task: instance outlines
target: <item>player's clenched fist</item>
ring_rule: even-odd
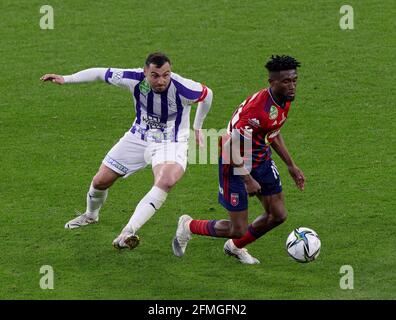
[[[288,169],[290,174],[294,180],[296,184],[296,185],[300,190],[304,190],[305,182],[306,179],[301,169],[300,170],[296,165],[288,167]]]
[[[245,185],[246,190],[249,196],[251,196],[258,195],[261,190],[261,187],[259,183],[253,178],[249,175],[248,176],[244,176],[243,178]]]
[[[39,79],[44,82],[46,81],[50,81],[59,84],[64,84],[65,81],[64,80],[63,76],[54,74],[45,74]]]

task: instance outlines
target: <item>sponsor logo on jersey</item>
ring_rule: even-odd
[[[113,80],[117,83],[123,78],[123,71],[120,70],[120,71],[113,72],[112,79]]]
[[[125,174],[128,172],[128,168],[120,163],[114,159],[107,155],[106,154],[105,161],[113,167],[116,168]]]
[[[143,121],[148,125],[150,129],[164,129],[168,126],[164,123],[161,123],[160,120],[160,118],[155,116],[149,115],[146,116],[148,117],[144,116],[143,117]]]
[[[258,119],[254,118],[252,119],[248,119],[249,124],[253,127],[257,127],[256,128],[260,126],[260,121]]]
[[[277,118],[278,116],[278,110],[276,106],[272,105],[270,109],[269,116],[270,119],[273,120]]]
[[[149,83],[148,83],[146,79],[144,79],[139,85],[139,89],[142,94],[146,94],[145,95],[151,91],[151,87]]]
[[[231,205],[235,207],[236,206],[239,204],[239,194],[237,193],[231,193]]]

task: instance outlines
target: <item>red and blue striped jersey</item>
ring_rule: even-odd
[[[279,106],[275,101],[272,96],[269,88],[265,88],[254,94],[243,101],[233,114],[227,129],[229,136],[236,128],[244,140],[248,139],[251,140],[251,146],[252,162],[253,168],[258,166],[260,163],[269,159],[271,154],[270,144],[279,133],[282,126],[286,121],[291,102],[286,102],[283,107]]]

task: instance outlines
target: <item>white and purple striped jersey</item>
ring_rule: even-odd
[[[192,104],[204,100],[207,94],[207,90],[206,86],[192,80],[184,78],[175,73],[171,73],[171,80],[169,86],[164,92],[158,93],[154,92],[150,87],[141,68],[135,69],[126,69],[110,68],[106,70],[105,81],[110,84],[129,89],[131,93],[135,105],[136,117],[130,131],[141,138],[142,140],[160,142],[165,140],[178,142],[187,141],[189,137],[190,127],[190,112]]]

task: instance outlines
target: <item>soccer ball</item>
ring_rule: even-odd
[[[289,235],[286,242],[286,248],[289,255],[296,261],[304,263],[312,261],[316,259],[319,255],[321,246],[321,242],[319,238],[317,233],[313,230],[309,228],[304,227],[300,227],[293,230]]]

